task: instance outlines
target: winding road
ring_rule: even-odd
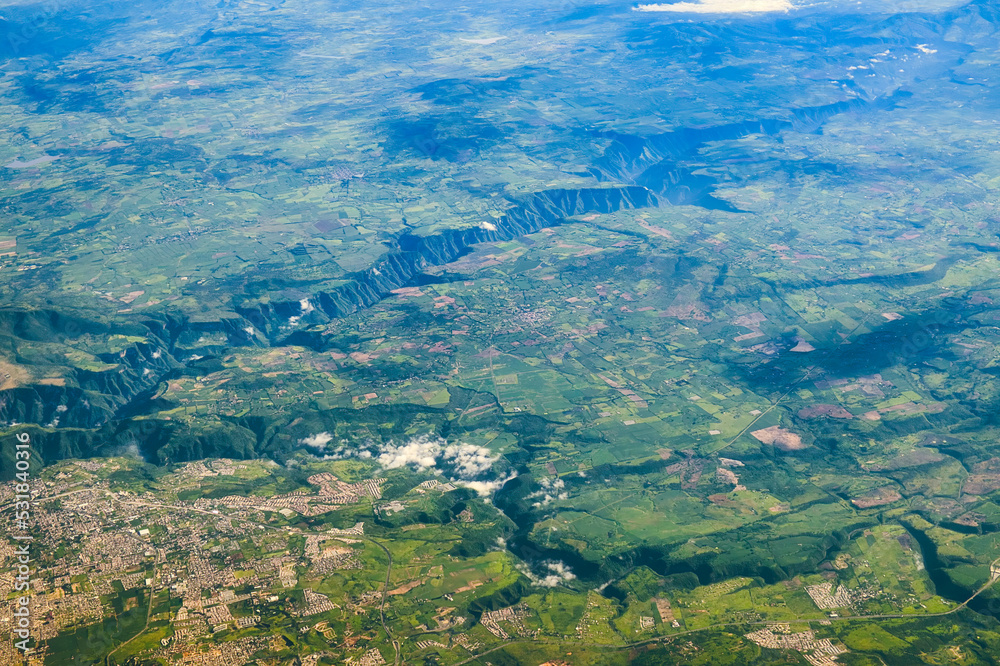
[[[624,644],[590,643],[579,641],[554,639],[525,639],[509,641],[452,665],[461,666],[478,660],[483,657],[512,645],[526,643],[543,643],[568,646],[597,647],[608,650],[620,650],[631,649],[661,642],[666,642],[682,636],[729,627],[740,627],[766,625],[781,623],[809,623],[821,621],[817,618],[749,621],[720,623],[695,629],[681,631],[664,636],[660,636]],[[864,620],[911,619],[948,616],[966,608],[968,604],[980,594],[994,585],[1000,578],[1000,557],[991,562],[991,578],[964,602],[947,611],[936,613],[886,614],[851,616],[844,616],[833,618],[824,618],[823,621],[835,622]]]
[[[452,665],[461,666],[474,662],[490,654],[515,644],[540,643],[585,647],[597,647],[607,650],[626,650],[672,640],[678,637],[730,627],[743,627],[795,622],[804,623],[819,622],[820,618],[796,618],[792,619],[726,622],[622,644],[591,643],[567,639],[551,638],[510,640]],[[990,563],[990,579],[974,592],[969,598],[947,611],[935,613],[926,613],[861,615],[824,618],[821,620],[830,622],[887,620],[944,617],[963,610],[977,597],[1000,581],[1000,556]],[[113,497],[124,505],[197,513],[215,517],[224,517],[266,529],[301,535],[313,534],[297,528],[275,526],[225,514],[215,510],[211,511],[188,506],[157,504],[119,498],[110,491],[100,490],[104,495]],[[379,607],[380,623],[394,649],[393,666],[401,666],[401,644],[389,628],[385,616],[385,609],[391,577],[393,562],[392,554],[386,546],[370,536],[358,535],[383,551],[387,558],[387,568]],[[95,489],[79,489],[44,498],[38,498],[35,502],[43,502],[83,492],[95,492]],[[105,664],[112,666],[112,655],[143,634],[145,629],[117,647],[106,656]],[[150,624],[154,590],[151,585],[149,592],[149,604],[147,609],[146,630]]]

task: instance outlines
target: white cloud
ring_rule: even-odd
[[[553,502],[554,498],[550,495],[543,495],[539,501],[532,503],[532,508],[542,508]]]
[[[133,435],[129,434],[127,440],[113,450],[112,457],[124,457],[136,459],[147,462],[138,446],[138,442]]]
[[[328,432],[324,431],[299,440],[300,443],[312,448],[324,448],[334,437]]]
[[[518,567],[519,571],[529,578],[533,584],[543,587],[555,587],[576,578],[567,565],[560,561],[548,561],[544,563],[547,572],[540,576],[535,574],[524,565]]]
[[[558,500],[565,500],[569,498],[569,493],[563,492],[555,495],[547,494],[542,495],[540,500],[531,504],[535,508],[542,508]]]
[[[560,561],[547,562],[547,568],[556,575],[557,575],[564,580],[571,580],[576,578],[567,565]]]
[[[433,435],[423,435],[398,445],[393,443],[385,444],[378,447],[378,462],[387,469],[409,466],[421,472],[440,467],[452,470],[459,479],[472,480],[487,472],[499,458],[487,448],[467,443],[448,444],[446,440]]]
[[[419,472],[432,472],[448,475],[452,482],[469,488],[484,496],[494,492],[517,475],[515,474],[503,479],[485,480],[480,478],[488,473],[499,459],[499,455],[492,453],[488,448],[462,442],[450,444],[442,438],[432,435],[417,436],[401,444],[393,442],[377,445],[371,442],[360,446],[350,446],[345,439],[335,446],[328,446],[334,438],[329,432],[321,432],[298,440],[310,448],[322,450],[324,459],[341,459],[345,458],[372,459],[387,470],[409,467]]]
[[[301,314],[307,314],[311,312],[315,309],[310,302],[308,298],[302,298],[299,303],[301,310]]]
[[[444,449],[443,456],[445,460],[451,461],[459,475],[463,477],[475,477],[489,470],[498,458],[488,448],[462,443],[457,445],[449,445]]]
[[[421,472],[436,466],[437,460],[443,450],[439,440],[425,436],[413,439],[406,443],[398,446],[390,444],[385,446],[377,459],[380,465],[387,469],[391,469],[410,466]]]
[[[713,13],[750,13],[784,11],[788,11],[795,8],[788,0],[703,0],[699,2],[683,2],[672,4],[654,4],[640,5],[634,8],[635,11],[646,12],[698,13],[706,14]]]
[[[563,491],[565,484],[564,479],[558,478],[543,477],[539,483],[542,489],[528,495],[527,499],[541,498],[531,505],[535,508],[542,508],[552,503],[557,500],[563,500],[568,499],[570,493]]]
[[[457,479],[452,479],[452,482],[475,491],[481,496],[488,497],[498,490],[509,481],[517,477],[517,473],[511,473],[507,478],[490,481],[473,481]]]
[[[460,41],[479,45],[491,45],[506,38],[503,36],[497,36],[499,37],[483,38],[459,38]]]

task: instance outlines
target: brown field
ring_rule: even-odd
[[[0,359],[0,390],[12,389],[29,382],[32,376],[24,367],[12,364],[5,360]]]
[[[766,428],[750,432],[753,437],[766,444],[772,444],[784,451],[800,450],[808,447],[802,441],[800,436],[788,430],[783,429],[778,426],[773,426]]]
[[[853,504],[859,508],[867,508],[889,504],[898,500],[902,497],[899,492],[892,488],[884,487],[869,492],[857,498],[851,500]]]

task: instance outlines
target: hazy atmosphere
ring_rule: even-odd
[[[292,0],[0,2],[0,607],[0,665],[207,666],[610,666],[808,664],[815,666],[1000,665],[1000,320],[1000,2],[723,0],[644,3],[561,1],[407,3]]]

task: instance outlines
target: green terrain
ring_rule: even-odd
[[[34,553],[32,663],[51,665],[296,664],[582,664],[995,664],[1000,653],[1000,298],[996,76],[1000,6],[989,0],[959,6],[803,7],[776,14],[707,15],[643,12],[610,2],[439,8],[380,2],[182,2],[0,3],[0,508],[15,509],[17,434],[29,435]],[[0,542],[0,577],[16,567],[14,539]],[[11,642],[2,643],[0,663],[21,663]]]

